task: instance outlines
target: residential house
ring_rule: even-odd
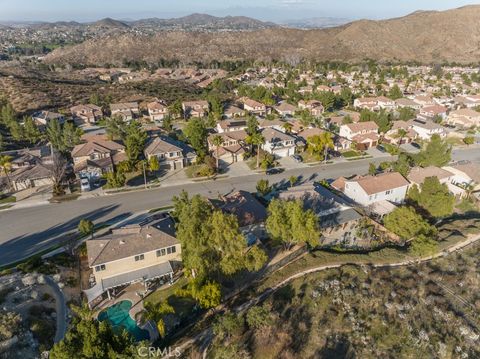
[[[261,130],[262,135],[266,142],[262,145],[262,149],[272,154],[277,157],[287,157],[293,155],[295,152],[295,148],[296,146],[294,137],[273,128],[265,128]]]
[[[156,100],[151,102],[147,104],[147,108],[149,116],[151,121],[156,122],[162,122],[169,114],[169,110],[167,105],[164,101],[160,100]]]
[[[413,142],[417,136],[417,134],[412,128],[409,122],[400,120],[393,122],[392,128],[386,132],[384,136],[384,140],[388,143],[396,145],[399,145]],[[402,135],[401,131],[404,131],[405,135]]]
[[[426,178],[430,177],[434,177],[438,178],[439,182],[443,184],[451,182],[453,178],[454,174],[451,172],[445,169],[433,166],[429,166],[424,168],[420,167],[415,167],[411,169],[407,177],[409,181],[411,186],[416,185],[420,188],[420,187],[424,182]]]
[[[224,132],[217,134],[211,134],[208,138],[208,146],[209,150],[215,158],[218,156],[219,161],[228,164],[244,160],[243,155],[247,152],[247,148],[245,143],[245,139],[247,135],[246,131],[242,129],[241,130]],[[216,136],[221,136],[223,141],[222,145],[217,149],[217,146],[213,144],[213,138]]]
[[[475,111],[467,108],[468,109],[461,109],[454,111],[450,112],[448,116],[446,121],[449,125],[456,126],[462,128],[469,128],[475,126],[480,126],[480,112]]]
[[[429,95],[417,95],[413,97],[413,101],[423,107],[436,105],[435,104],[435,101],[432,99],[434,98]]]
[[[377,97],[377,104],[380,109],[390,110],[389,111],[396,109],[396,105],[395,100],[393,100],[384,96],[379,96],[381,97]]]
[[[88,265],[92,271],[93,287],[83,291],[91,307],[107,293],[109,300],[116,290],[137,282],[143,282],[146,288],[150,282],[157,279],[172,281],[174,271],[181,261],[181,245],[175,236],[175,226],[173,221],[170,217],[166,216],[157,222],[143,226],[133,225],[112,230],[107,235],[86,241]]]
[[[412,109],[416,111],[420,110],[423,107],[420,104],[408,98],[400,98],[395,101],[395,104],[397,108],[408,108]]]
[[[284,101],[275,106],[274,108],[276,112],[280,115],[284,117],[292,117],[295,113],[298,110],[296,106],[292,105],[285,101]]]
[[[246,116],[246,111],[234,105],[228,105],[224,110],[224,117],[228,119],[231,118],[242,117]]]
[[[244,130],[248,127],[247,124],[247,119],[243,118],[233,118],[235,119],[230,119],[219,121],[217,124],[216,129],[218,133],[230,132],[235,131]]]
[[[70,108],[71,113],[74,120],[77,124],[81,124],[92,125],[94,124],[103,117],[103,112],[101,107],[93,104],[89,104],[83,105],[82,104]]]
[[[145,149],[144,152],[148,160],[154,156],[158,159],[160,166],[167,169],[172,170],[180,169],[188,166],[195,162],[196,158],[196,153],[191,147],[179,141],[176,141],[167,136],[159,136],[150,140]]]
[[[74,164],[74,172],[80,177],[86,177],[92,181],[100,179],[103,174],[113,171],[116,165],[125,160],[126,160],[125,147],[121,144],[117,142],[108,140],[101,136],[91,136],[87,138],[86,142],[75,146],[71,153]]]
[[[431,120],[438,116],[439,117],[443,120],[447,117],[447,110],[448,110],[445,106],[439,105],[432,105],[430,106],[422,107],[420,110],[418,117],[421,119],[427,120]]]
[[[309,101],[300,100],[298,104],[298,108],[302,110],[308,110],[311,115],[317,117],[321,116],[324,112],[324,108],[321,102],[316,100],[307,100]]]
[[[110,105],[111,115],[113,117],[119,117],[123,120],[126,121],[130,121],[140,114],[140,112],[139,107],[137,102],[127,102],[125,103],[115,103]]]
[[[367,109],[373,111],[379,110],[380,108],[378,105],[378,101],[376,97],[370,97],[366,98],[358,98],[354,100],[354,107],[362,109]]]
[[[466,192],[467,189],[471,188],[473,192],[480,191],[480,165],[476,163],[468,161],[463,161],[458,163],[452,164],[441,168],[453,174],[450,183],[455,186],[462,189],[461,193],[462,197]],[[453,189],[449,186],[449,187],[453,193]]]
[[[33,113],[32,119],[34,120],[38,127],[43,128],[47,126],[52,120],[56,120],[61,124],[63,124],[66,120],[64,115],[57,113],[49,111],[41,111],[34,114]]]
[[[365,150],[369,148],[377,146],[379,139],[378,131],[379,127],[375,122],[371,121],[361,122],[341,125],[339,135],[355,143],[359,150]]]
[[[247,98],[243,98],[239,100],[242,105],[244,110],[254,115],[261,116],[265,116],[267,113],[267,106],[257,101]]]
[[[208,101],[202,100],[197,100],[195,101],[186,101],[182,102],[182,108],[184,116],[184,118],[191,118],[189,117],[201,118],[205,117],[208,113],[209,109],[209,105]]]
[[[429,140],[434,134],[438,134],[442,138],[446,137],[447,133],[445,128],[440,125],[428,120],[415,119],[408,122],[411,127],[418,135],[418,137],[424,140]]]
[[[231,194],[226,195],[217,200],[210,200],[213,205],[224,213],[233,215],[237,218],[240,230],[245,237],[248,245],[253,245],[259,240],[266,238],[267,234],[265,228],[265,222],[267,218],[267,209],[257,200],[255,196],[248,192],[244,191],[238,191]]]
[[[12,150],[8,151],[0,152],[0,156],[4,155],[12,157],[11,166],[13,170],[21,168],[30,167],[40,163],[49,165],[53,163],[52,155],[51,150],[51,146],[47,145],[38,147],[22,149],[18,150]]]
[[[10,181],[15,191],[25,190],[30,188],[46,186],[52,186],[53,184],[52,165],[39,162],[32,165],[25,166],[18,168],[9,174]]]
[[[384,201],[390,202],[394,204],[401,204],[405,199],[409,184],[408,180],[403,177],[400,173],[394,172],[387,172],[376,176],[367,176],[359,177],[337,181],[332,183],[332,186],[337,189],[342,191],[349,198],[361,205],[365,206],[369,206],[377,202]]]
[[[350,238],[352,233],[357,232],[349,230],[355,226],[362,217],[347,201],[341,198],[323,186],[313,183],[306,183],[304,184],[295,186],[279,193],[279,199],[286,200],[302,200],[305,209],[310,209],[317,215],[322,233],[321,243],[324,245],[332,245],[338,242],[346,243]]]

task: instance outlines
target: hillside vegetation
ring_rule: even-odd
[[[416,12],[404,17],[379,21],[360,20],[339,27],[306,31],[286,28],[272,28],[249,32],[161,32],[154,35],[139,35],[127,34],[86,41],[78,45],[55,50],[45,58],[46,63],[105,64],[121,65],[126,61],[144,61],[157,64],[161,59],[177,59],[186,63],[197,61],[207,62],[238,59],[281,60],[292,62],[311,59],[319,61],[331,60],[354,61],[367,58],[383,61],[391,60],[429,62],[459,62],[468,63],[478,61],[480,50],[478,44],[480,40],[480,6],[473,5],[457,9],[440,12]]]

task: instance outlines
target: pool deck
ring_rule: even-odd
[[[143,301],[141,297],[136,293],[144,293],[145,291],[144,285],[141,283],[136,283],[129,286],[118,295],[114,297],[112,295],[112,299],[106,299],[99,303],[96,308],[96,317],[103,310],[119,302],[126,300],[130,301],[133,304],[129,312],[132,319],[136,320],[136,315],[140,312],[144,310]]]

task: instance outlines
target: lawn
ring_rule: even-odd
[[[346,158],[350,158],[362,156],[364,155],[364,153],[353,150],[348,150],[344,152],[342,152],[342,156]]]
[[[157,290],[145,298],[145,302],[149,302],[155,304],[159,303],[163,301],[167,300],[170,305],[175,309],[175,313],[181,318],[188,316],[192,311],[192,310],[195,305],[195,300],[189,297],[181,297],[176,295],[176,292],[181,289],[185,289],[188,283],[187,277],[182,276],[181,278],[176,281],[173,285],[163,288]]]
[[[6,196],[4,197],[0,196],[0,205],[11,203],[15,203],[16,201],[16,197],[14,196]]]

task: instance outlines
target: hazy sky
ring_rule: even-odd
[[[150,17],[158,17],[162,18],[182,16],[196,12],[207,13],[220,16],[229,15],[243,15],[265,20],[279,21],[284,20],[317,17],[338,17],[354,19],[363,18],[369,18],[374,19],[401,16],[417,10],[441,10],[458,7],[472,3],[472,1],[452,0],[402,0],[396,1],[394,6],[390,0],[75,0],[0,0],[0,20],[24,20],[28,21],[37,20],[49,21],[64,20],[90,21],[106,17],[111,17],[119,19],[136,19]]]

